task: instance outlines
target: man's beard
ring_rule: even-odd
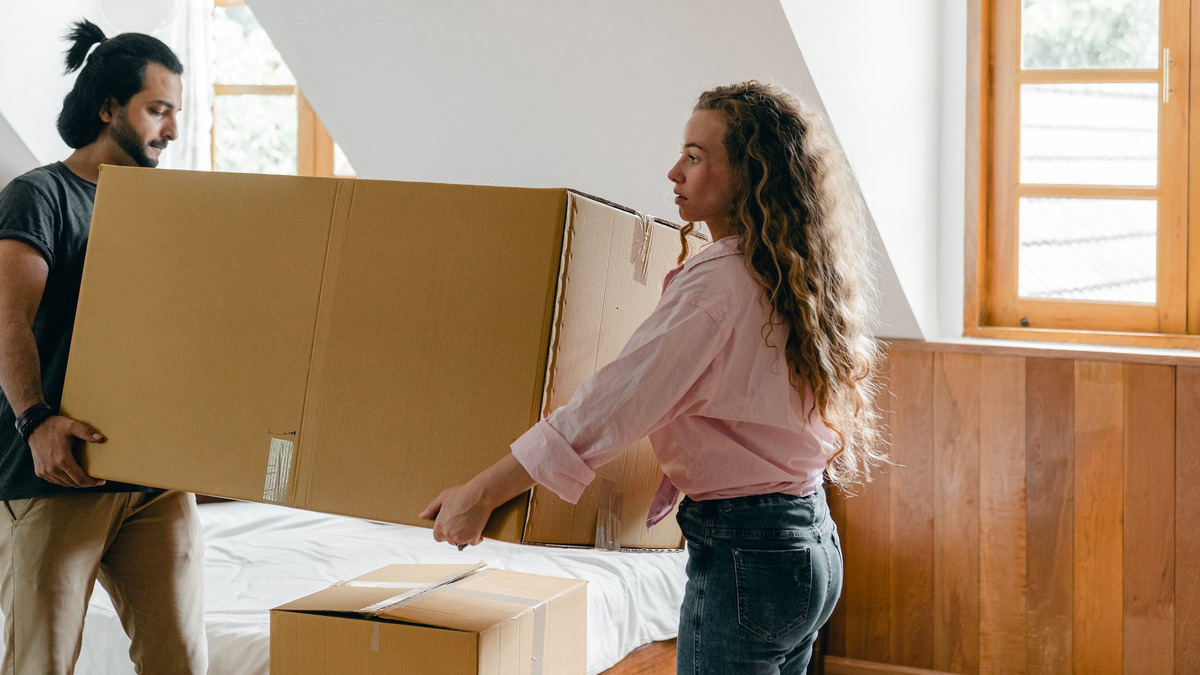
[[[129,123],[124,108],[115,115],[110,134],[115,143],[131,157],[138,166],[148,168],[155,168],[158,164],[158,159],[148,157],[141,139]]]

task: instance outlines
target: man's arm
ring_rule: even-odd
[[[31,246],[17,240],[0,240],[0,386],[17,416],[35,404],[43,402],[40,359],[32,328],[50,270],[44,258]],[[57,415],[48,419],[36,428],[29,439],[36,474],[47,481],[67,487],[91,487],[102,485],[104,481],[87,476],[75,459],[73,449],[78,440],[99,442],[104,439],[93,429],[68,417]]]

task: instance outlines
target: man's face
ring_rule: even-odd
[[[125,106],[112,105],[108,112],[108,133],[117,148],[113,158],[117,163],[128,166],[157,167],[162,150],[179,134],[176,119],[182,103],[182,87],[180,77],[157,63],[149,63],[146,68],[142,90],[133,96]]]

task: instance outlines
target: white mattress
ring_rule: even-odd
[[[483,561],[495,568],[587,580],[587,672],[592,675],[612,666],[638,646],[675,636],[685,580],[683,552],[613,552],[510,544],[488,541],[459,553],[453,546],[435,543],[428,529],[371,522],[256,503],[227,502],[199,506],[206,537],[206,622],[212,675],[267,675],[269,656],[269,609],[291,600],[392,563],[442,563]],[[122,675],[135,672],[128,658],[129,645],[106,593],[97,585],[86,619],[83,647],[76,672],[80,675]]]

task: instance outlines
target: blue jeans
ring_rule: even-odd
[[[842,555],[837,533],[822,490],[804,497],[776,494],[703,501],[683,500],[676,516],[688,544],[687,583],[682,607],[677,648],[677,675],[801,675],[807,668],[818,629],[826,623],[840,595],[842,582]]]

